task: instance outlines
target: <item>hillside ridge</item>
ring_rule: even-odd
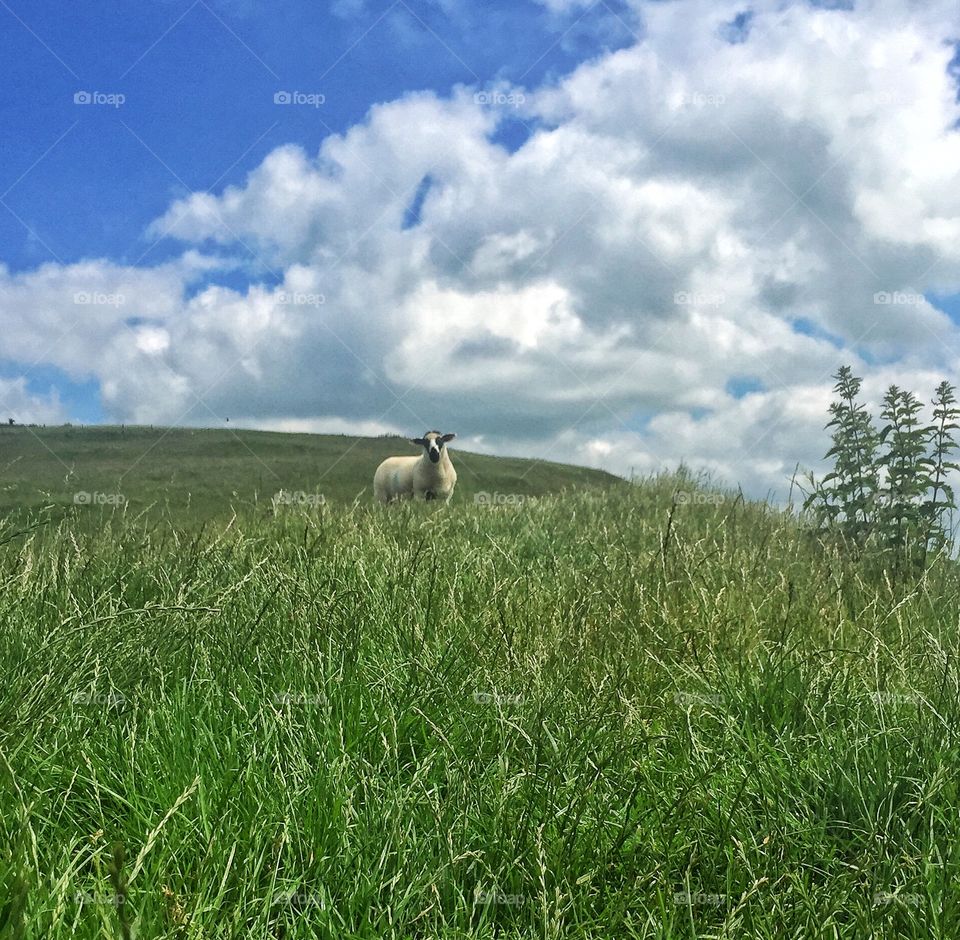
[[[207,518],[225,515],[244,507],[261,508],[274,502],[280,493],[293,500],[347,502],[372,498],[371,479],[378,463],[387,456],[417,453],[405,438],[237,429],[102,425],[4,426],[0,431],[0,514],[47,505],[126,506],[128,510],[165,509],[173,515]],[[604,489],[626,481],[606,471],[545,460],[479,454],[453,447],[452,457],[460,475],[454,501],[509,504],[571,488]]]

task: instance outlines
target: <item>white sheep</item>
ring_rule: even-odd
[[[437,431],[429,431],[421,438],[411,439],[411,443],[424,448],[424,452],[419,456],[398,456],[385,459],[376,470],[374,477],[374,494],[379,501],[386,503],[399,499],[450,500],[456,483],[457,475],[445,445],[456,437],[454,433],[442,434]]]

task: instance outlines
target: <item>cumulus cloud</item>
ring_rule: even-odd
[[[53,424],[62,423],[67,419],[67,414],[60,401],[59,395],[56,389],[50,388],[46,393],[36,394],[29,391],[25,377],[20,377],[13,379],[0,378],[0,419],[4,424],[11,418],[18,424]]]
[[[445,97],[423,92],[373,107],[363,122],[325,140],[316,155],[292,145],[275,149],[240,185],[175,201],[149,231],[192,246],[180,261],[153,268],[124,268],[105,261],[0,276],[0,306],[11,359],[52,362],[72,375],[99,378],[106,410],[118,420],[201,422],[226,413],[254,427],[414,430],[443,425],[478,445],[643,472],[683,460],[755,491],[783,490],[796,462],[813,465],[825,448],[824,419],[832,371],[847,361],[877,384],[896,380],[926,395],[938,377],[956,374],[960,336],[954,323],[926,297],[960,290],[960,109],[950,62],[960,14],[950,3],[867,0],[850,11],[803,3],[755,2],[748,26],[731,29],[743,7],[721,0],[636,4],[643,38],[542,87],[497,97],[458,87]],[[122,293],[124,305],[90,304],[69,344],[55,338],[77,311],[70,292]],[[242,292],[215,283],[224,255],[245,266],[253,282]],[[495,142],[498,124],[523,120],[532,133],[514,153]],[[554,13],[576,13],[577,3],[544,0]],[[750,379],[750,394],[731,393],[736,379]],[[414,220],[408,211],[417,193],[425,195]]]

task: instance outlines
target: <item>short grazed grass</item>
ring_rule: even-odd
[[[344,503],[371,500],[373,471],[389,455],[417,455],[419,449],[397,436],[372,438],[222,429],[102,426],[0,427],[0,517],[27,507],[68,509],[79,503],[86,508],[121,505],[125,516],[146,516],[183,526],[221,519],[236,511],[268,514],[278,496],[285,493],[291,504],[301,501]],[[456,502],[472,502],[477,498],[538,496],[571,488],[604,488],[621,483],[623,479],[599,470],[546,461],[467,453],[455,445],[453,458],[458,471]]]
[[[100,528],[70,518],[29,529],[41,516],[13,515],[0,530],[0,929],[13,937],[368,938],[538,937],[953,937],[960,936],[957,647],[960,586],[955,566],[943,563],[911,587],[868,582],[851,563],[820,554],[789,517],[764,506],[698,490],[687,477],[661,479],[499,507],[478,505],[326,506],[192,532],[103,513]]]

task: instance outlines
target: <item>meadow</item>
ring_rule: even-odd
[[[465,475],[453,503],[380,506],[352,497],[270,511],[248,502],[202,524],[115,507],[50,504],[48,495],[0,520],[0,936],[40,938],[526,938],[955,937],[960,935],[957,638],[960,584],[955,564],[941,560],[911,584],[895,583],[817,545],[789,513],[721,491],[685,474],[627,483],[582,476],[555,491],[526,492],[510,500],[476,502],[469,490],[511,493],[502,477]]]
[[[271,515],[275,497],[282,492],[307,503],[325,499],[335,503],[370,500],[374,468],[388,455],[416,455],[420,450],[402,438],[386,436],[375,438],[239,430],[106,426],[0,427],[0,516],[24,510],[53,509],[55,515],[74,505],[122,507],[126,516],[144,516],[183,528],[227,518],[234,512]],[[570,488],[605,488],[621,479],[598,470],[539,460],[491,456],[466,452],[455,446],[459,500],[471,501],[478,495],[538,496]]]

